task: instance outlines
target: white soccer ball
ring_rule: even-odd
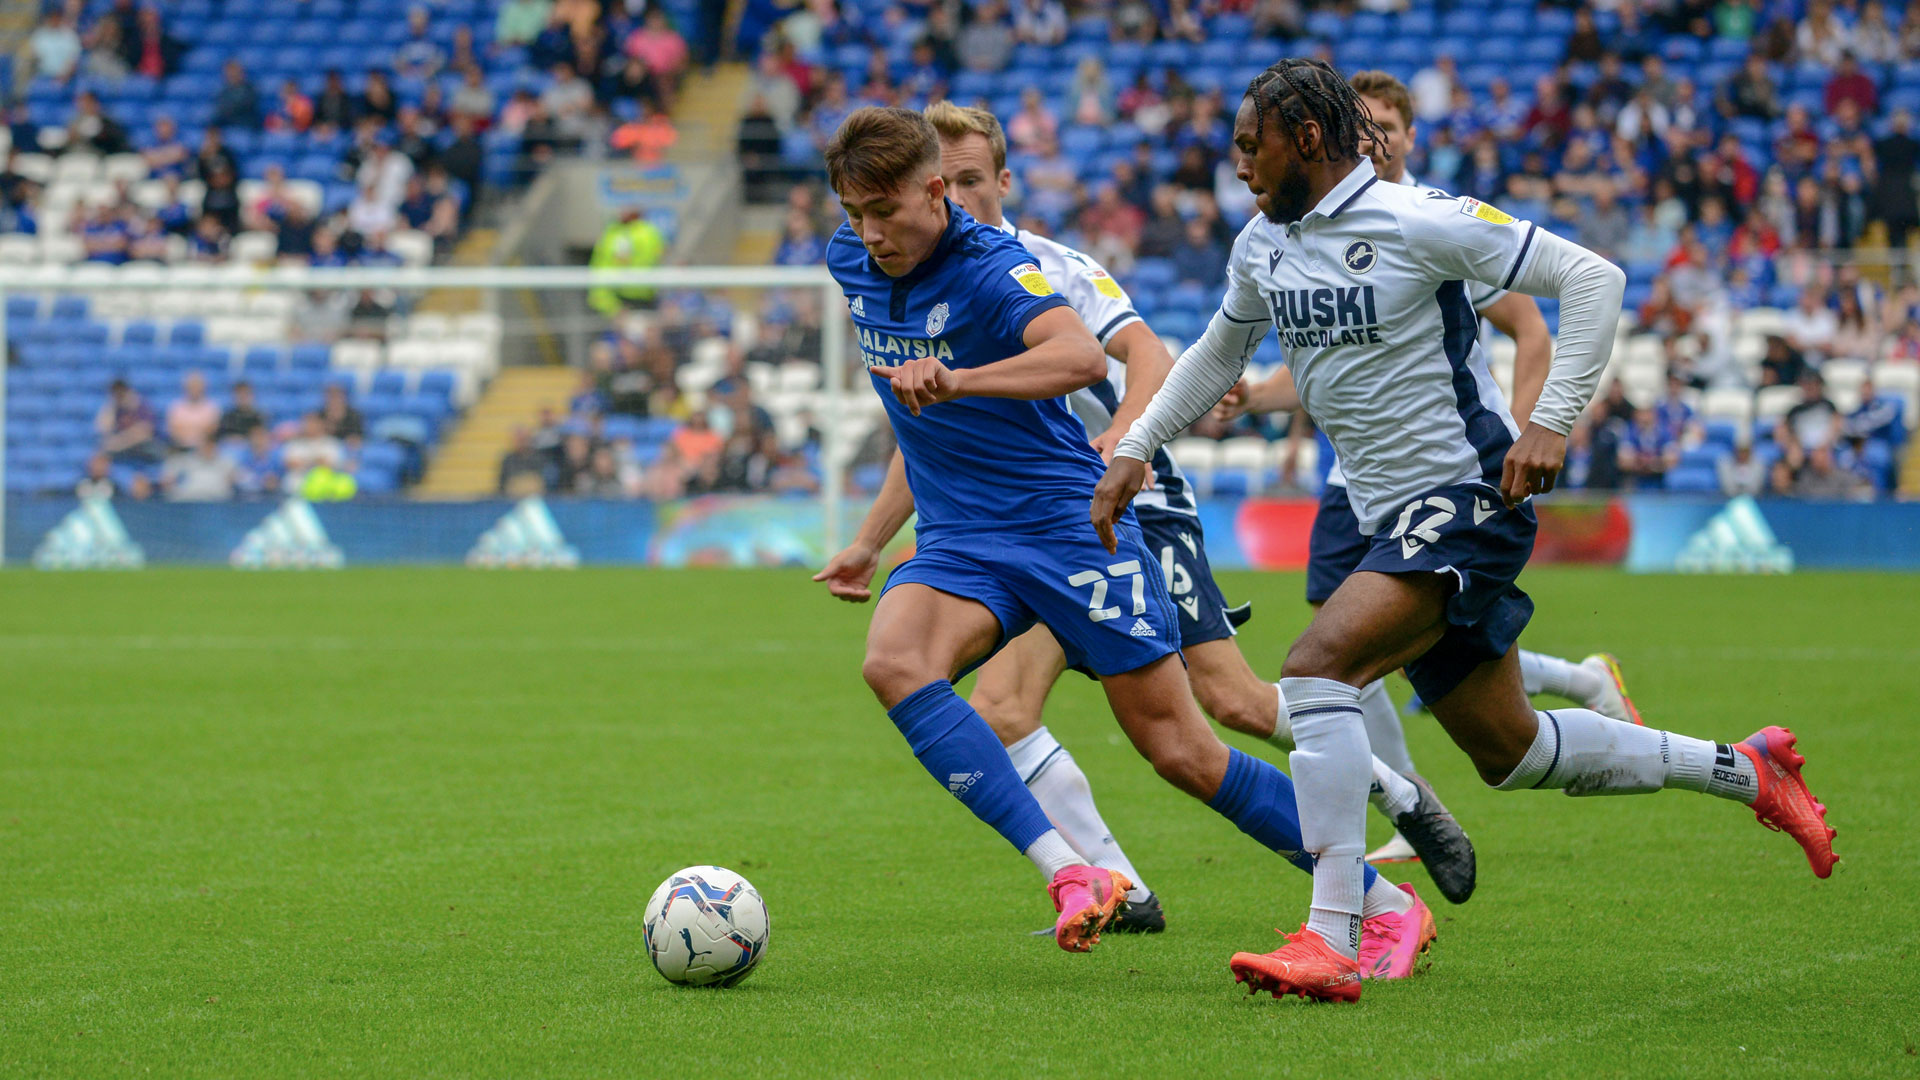
[[[764,953],[769,937],[769,918],[764,901],[746,878],[718,866],[700,865],[679,870],[658,887],[647,904],[644,919],[645,942],[654,967],[672,983],[697,986],[733,986],[751,973]]]

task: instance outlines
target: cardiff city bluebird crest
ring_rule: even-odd
[[[935,305],[929,313],[926,324],[926,331],[929,336],[939,335],[946,325],[949,314],[949,306],[945,301]]]

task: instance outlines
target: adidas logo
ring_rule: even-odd
[[[1136,638],[1157,637],[1157,631],[1142,618],[1136,620],[1129,631],[1129,635]]]
[[[144,566],[144,550],[131,540],[122,522],[106,498],[87,498],[47,533],[34,553],[33,562],[38,569],[134,569]]]
[[[983,771],[975,771],[970,773],[964,772],[958,772],[950,774],[947,784],[949,791],[956,796],[961,796],[973,786],[984,775]]]
[[[1786,573],[1794,569],[1792,551],[1778,542],[1753,498],[1742,496],[1732,500],[1689,539],[1676,560],[1675,570],[1688,573]]]
[[[344,561],[341,549],[332,543],[311,505],[297,497],[291,498],[245,535],[230,555],[230,565],[243,569],[278,568],[339,568]]]
[[[567,543],[548,507],[540,497],[531,496],[522,500],[481,536],[466,556],[467,566],[485,568],[574,568],[580,562],[578,550]]]

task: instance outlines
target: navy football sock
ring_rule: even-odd
[[[1285,773],[1266,761],[1230,748],[1230,758],[1225,776],[1209,805],[1231,821],[1244,832],[1311,875],[1314,867],[1313,857],[1302,850],[1302,840],[1292,781]],[[1365,868],[1364,888],[1371,890],[1378,875],[1370,865]]]
[[[923,767],[980,818],[1023,853],[1053,827],[1013,765],[999,739],[976,711],[956,693],[948,680],[940,680],[925,685],[889,710],[889,715],[904,736]]]

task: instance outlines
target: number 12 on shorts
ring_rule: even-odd
[[[1120,579],[1131,576],[1132,615],[1141,616],[1147,611],[1145,578],[1138,560],[1129,560],[1107,566],[1105,574],[1098,570],[1082,571],[1069,577],[1066,583],[1076,588],[1090,584],[1094,586],[1089,603],[1089,619],[1097,623],[1120,617],[1122,613],[1120,606],[1104,607],[1108,598],[1109,578]]]

